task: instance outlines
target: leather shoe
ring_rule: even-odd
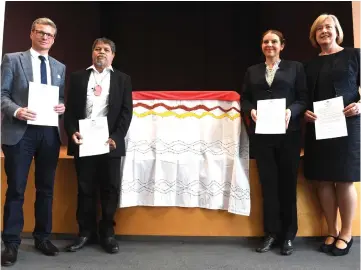
[[[256,250],[256,252],[263,253],[269,251],[274,243],[275,243],[276,239],[274,236],[270,235],[269,235],[265,237],[261,247],[258,247]]]
[[[112,237],[108,237],[101,239],[101,245],[106,252],[111,254],[120,252],[119,251],[119,246],[116,239],[115,239],[113,235]]]
[[[330,244],[322,243],[320,247],[320,251],[326,253],[331,252],[334,247],[336,242],[338,238],[339,237],[336,237],[332,235],[328,235],[325,240],[326,241],[327,238],[332,238],[335,240]]]
[[[335,256],[342,256],[348,254],[351,247],[353,243],[353,238],[350,239],[350,241],[347,241],[341,238],[338,238],[338,240],[340,240],[346,243],[346,248],[342,249],[339,248],[335,245],[331,252]]]
[[[72,244],[66,247],[66,251],[71,252],[75,252],[81,249],[86,245],[96,243],[97,241],[96,237],[92,236],[94,237],[82,236],[78,236]]]
[[[293,248],[292,242],[291,240],[288,240],[284,241],[284,242],[281,247],[281,254],[284,255],[290,255],[292,254],[294,249]]]
[[[35,240],[35,248],[43,253],[44,255],[49,256],[55,256],[59,254],[59,251],[57,247],[52,244],[50,240],[46,239],[47,240]]]
[[[1,255],[1,265],[4,266],[12,266],[17,261],[18,247],[10,244],[5,244],[5,248]]]

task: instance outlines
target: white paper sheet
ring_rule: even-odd
[[[347,131],[346,120],[345,116],[343,112],[344,107],[343,98],[341,97],[338,97],[330,99],[313,103],[314,107],[314,112],[317,117],[315,124],[316,140],[327,139],[341,137],[348,135]]]
[[[58,105],[59,101],[59,87],[39,83],[29,82],[28,108],[30,110],[36,112],[36,120],[27,120],[27,124],[33,125],[48,126],[58,126],[58,122],[59,116],[54,110],[54,106]]]
[[[109,153],[109,144],[105,144],[109,137],[108,125],[106,117],[98,117],[96,118],[79,120],[79,131],[83,138],[83,142],[79,147],[79,157],[98,155],[102,154]]]
[[[286,134],[286,125],[285,121],[286,111],[286,102],[285,97],[281,99],[275,99],[261,100],[257,101],[257,117],[255,133],[260,134]]]

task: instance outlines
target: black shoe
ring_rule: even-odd
[[[338,238],[339,237],[336,237],[332,235],[328,235],[325,240],[325,242],[327,238],[330,237],[334,239],[333,243],[329,244],[323,243],[322,244],[320,247],[320,251],[326,253],[331,252],[334,247],[336,242]]]
[[[101,239],[101,245],[106,252],[109,253],[113,254],[114,253],[118,253],[119,251],[119,245],[113,235],[112,237],[108,237],[104,238]]]
[[[72,244],[66,247],[66,251],[70,252],[74,252],[79,250],[83,248],[86,245],[97,243],[97,237],[95,236],[87,237],[89,236],[80,236],[75,239],[75,240]]]
[[[351,247],[353,243],[353,239],[352,237],[348,243],[345,239],[339,238],[337,239],[340,240],[346,243],[346,248],[342,249],[336,247],[336,244],[334,247],[331,252],[335,256],[342,256],[348,254]]]
[[[294,249],[293,248],[292,242],[291,240],[288,240],[284,241],[284,242],[281,247],[281,254],[284,255],[290,255],[292,254]]]
[[[18,248],[17,246],[9,244],[5,244],[5,250],[2,252],[1,257],[1,265],[4,266],[10,266],[14,265],[17,260]]]
[[[256,252],[263,253],[269,251],[274,243],[275,243],[276,239],[274,236],[270,235],[269,235],[265,237],[261,247],[258,247],[256,250]]]
[[[43,253],[44,255],[49,256],[54,256],[58,255],[59,251],[57,247],[52,244],[50,240],[46,239],[46,240],[39,241],[41,240],[35,240],[35,248]]]

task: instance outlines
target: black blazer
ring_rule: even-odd
[[[360,48],[345,48],[342,52],[338,53],[333,64],[332,73],[333,84],[336,96],[342,96],[344,100],[344,106],[346,106],[353,102],[358,102],[360,99],[359,89],[360,83]],[[317,60],[318,55],[316,58],[309,61],[305,64],[305,70],[307,79],[308,89],[308,109],[313,111],[314,94],[317,81],[322,62]]]
[[[116,142],[116,149],[110,152],[108,156],[119,158],[125,155],[125,143],[124,139],[127,133],[132,117],[133,106],[132,101],[132,88],[130,76],[127,75],[115,69],[110,74],[109,105],[107,117],[110,137]],[[70,77],[70,85],[66,105],[66,110],[64,116],[64,125],[68,138],[68,155],[75,156],[79,156],[79,148],[73,141],[71,137],[77,131],[79,131],[79,124],[78,120],[85,118],[85,113],[87,94],[87,87],[91,70],[83,70],[72,73]]]
[[[303,65],[301,63],[293,61],[281,60],[273,81],[270,87],[265,79],[266,67],[265,63],[254,65],[248,68],[245,75],[241,95],[241,106],[242,112],[249,117],[252,109],[257,109],[257,100],[273,99],[286,98],[286,108],[291,109],[291,117],[287,132],[290,131],[300,130],[301,126],[301,122],[300,121],[306,109],[307,103],[307,92],[306,79]],[[255,132],[255,123],[251,118],[249,129],[250,134]]]

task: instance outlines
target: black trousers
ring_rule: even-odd
[[[297,185],[297,175],[300,157],[301,135],[300,131],[293,131],[286,134],[269,135],[257,134],[253,135],[251,141],[257,164],[263,197],[264,223],[264,231],[266,235],[271,234],[275,235],[281,240],[294,240],[298,229],[297,220],[297,199],[296,195]]]
[[[120,171],[121,163],[121,159],[117,158],[110,158],[107,154],[103,155],[84,157],[75,157],[75,165],[78,182],[78,196],[77,219],[80,236],[90,236],[99,233],[99,237],[108,237],[114,235],[114,225],[115,227],[114,217],[118,206],[120,190],[121,175]],[[102,215],[99,224],[99,228],[97,225],[97,209],[98,195],[100,195],[100,200]]]

